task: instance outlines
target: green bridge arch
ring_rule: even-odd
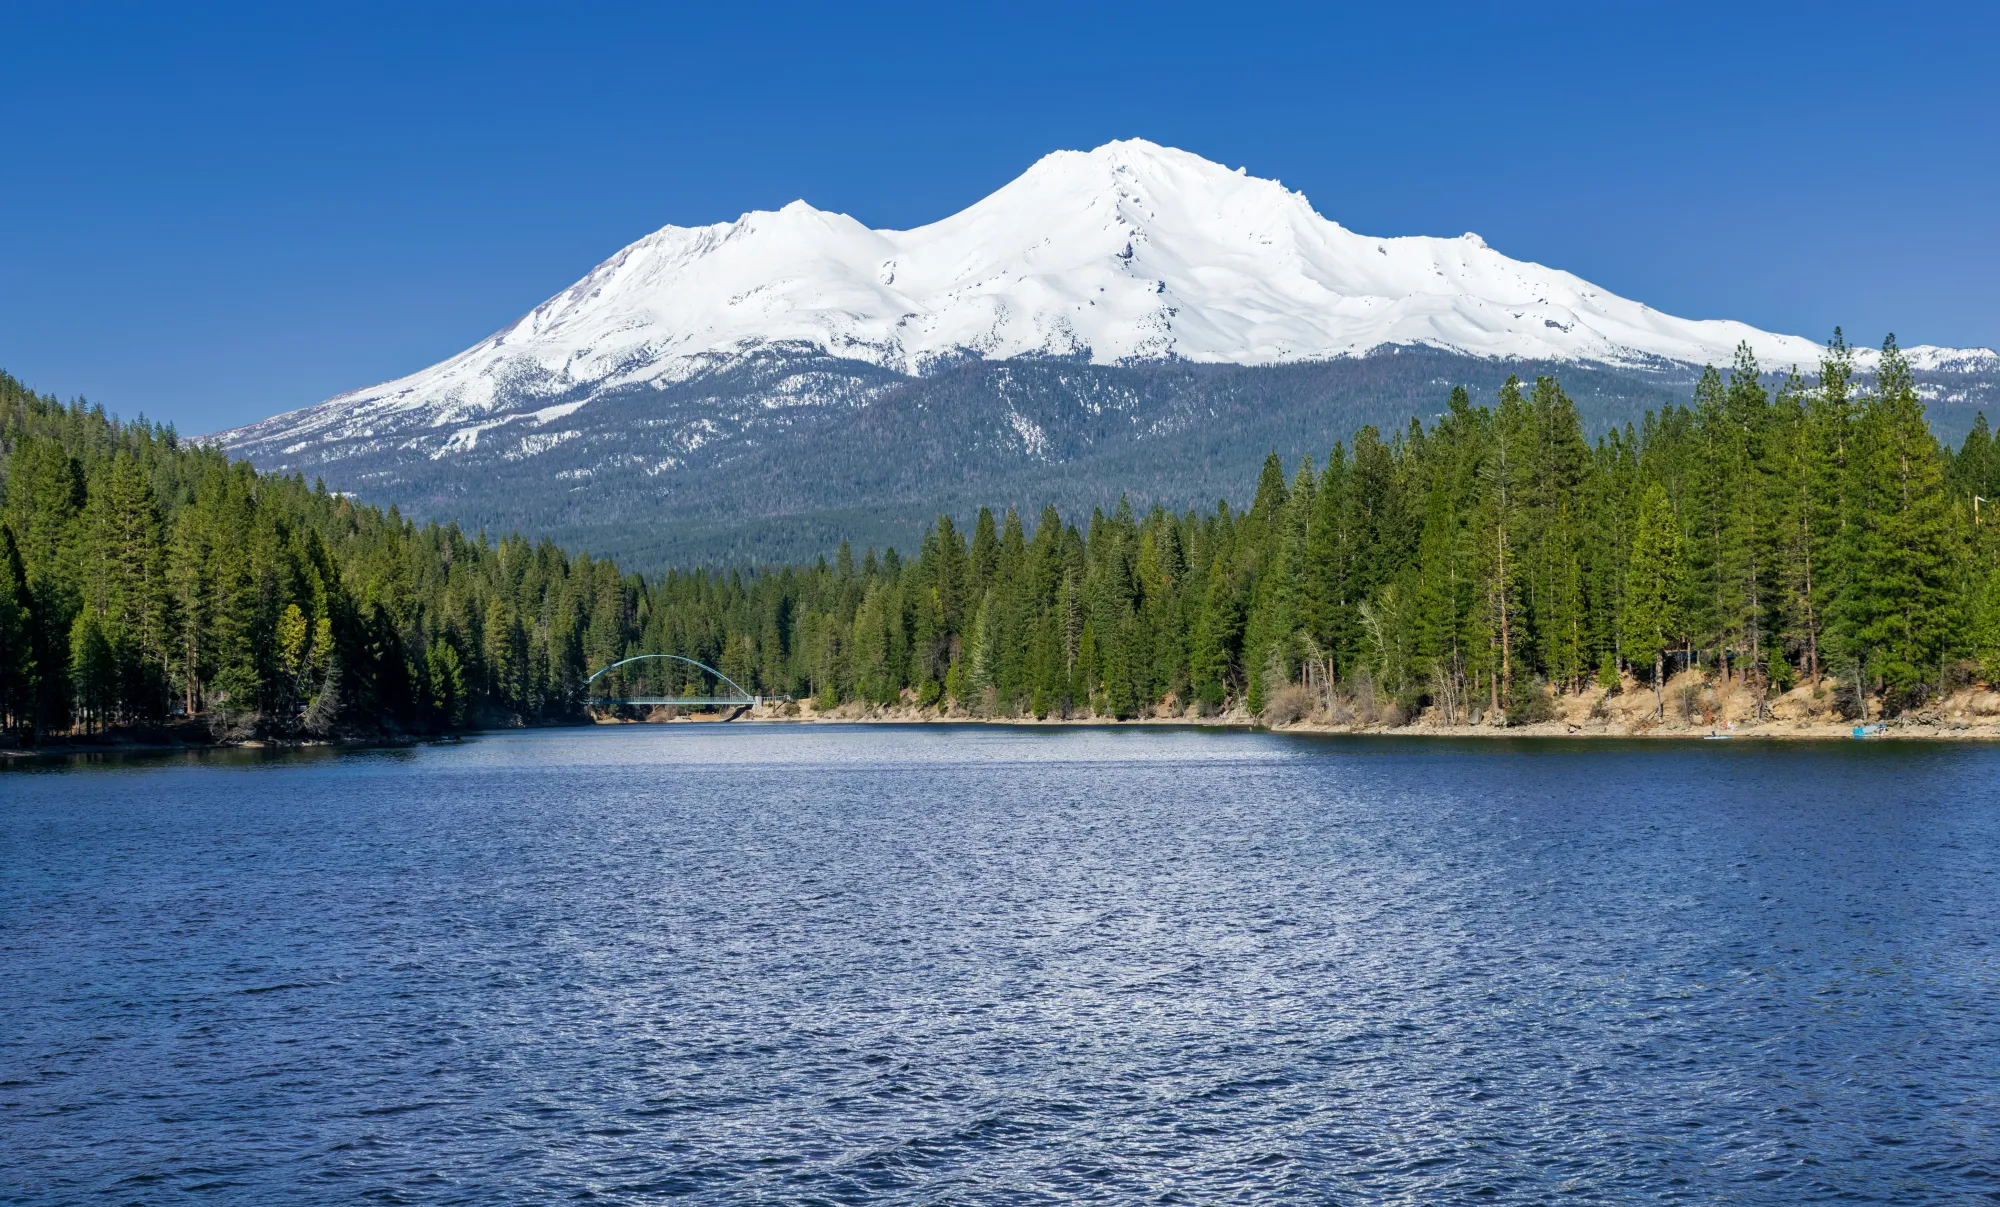
[[[671,660],[687,664],[702,670],[736,691],[737,696],[732,698],[708,697],[669,699],[665,698],[655,699],[647,698],[606,701],[629,704],[691,705],[697,704],[755,705],[759,698],[715,668],[691,658],[672,654],[642,654],[617,661],[603,667],[589,676],[584,684],[587,694],[592,683],[608,672],[633,663],[651,660]]]

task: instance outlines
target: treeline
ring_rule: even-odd
[[[651,597],[664,629],[635,648],[703,651],[742,681],[837,701],[951,700],[976,712],[1130,716],[1159,702],[1260,712],[1286,686],[1360,687],[1411,714],[1429,706],[1458,721],[1489,708],[1516,719],[1534,715],[1549,691],[1616,683],[1627,669],[1653,684],[1688,666],[1771,693],[1810,679],[1905,710],[1966,676],[2000,671],[1994,544],[1976,507],[2000,491],[2000,460],[1982,417],[1957,455],[1933,438],[1908,368],[1891,338],[1870,390],[1858,390],[1851,355],[1837,334],[1813,382],[1791,375],[1772,391],[1746,348],[1727,374],[1704,372],[1690,401],[1588,442],[1575,407],[1553,378],[1505,385],[1489,407],[1456,390],[1439,420],[1388,436],[1366,427],[1319,466],[1267,460],[1247,511],[1093,515],[1081,529],[1045,510],[1030,534],[1017,517],[980,514],[969,541],[942,517],[909,561],[889,556],[742,581],[670,576]]]
[[[208,712],[310,731],[377,726],[416,730],[580,718],[589,674],[635,653],[675,653],[715,666],[749,691],[841,702],[951,704],[979,715],[1135,715],[1165,702],[1207,713],[1238,706],[1261,713],[1279,692],[1362,691],[1402,711],[1533,718],[1553,691],[1634,675],[1652,685],[1687,667],[1773,694],[1807,680],[1902,711],[1974,676],[2000,676],[2000,580],[1986,499],[2000,497],[2000,458],[1982,417],[1957,453],[1938,444],[1893,338],[1865,391],[1837,333],[1814,380],[1790,376],[1771,389],[1746,348],[1727,374],[1704,372],[1691,400],[1591,441],[1556,379],[1507,383],[1488,406],[1455,389],[1444,415],[1387,436],[1365,427],[1319,465],[1266,462],[1247,510],[1094,514],[1081,527],[1046,509],[1033,524],[982,510],[968,534],[942,516],[908,559],[891,550],[759,573],[672,573],[651,582],[551,546],[424,526],[178,443],[170,431],[38,397],[4,380],[6,470],[0,536],[0,711],[15,728],[41,732]],[[686,664],[650,661],[609,673],[592,690],[616,696],[708,694],[718,686]]]
[[[621,579],[615,566],[515,538],[495,544],[352,502],[298,478],[263,475],[211,448],[184,444],[168,427],[110,419],[98,408],[37,395],[0,373],[0,710],[0,722],[20,739],[193,717],[265,733],[437,732],[476,723],[579,719],[587,667],[621,651],[633,633],[626,605],[643,587]]]

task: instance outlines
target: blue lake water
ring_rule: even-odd
[[[411,750],[190,756],[0,772],[0,1201],[19,1203],[1216,1203],[1959,1203],[2000,1199],[2000,752],[1990,745],[1331,740],[1210,731],[709,725],[512,733]]]

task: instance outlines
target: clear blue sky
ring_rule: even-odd
[[[1325,215],[1363,233],[1455,235],[1472,229],[1504,253],[1555,265],[1671,312],[1823,337],[1836,322],[1870,344],[1891,328],[1907,343],[2000,345],[2000,23],[1993,6],[1499,5],[1051,5],[573,6],[170,6],[6,5],[0,100],[0,365],[37,387],[207,432],[419,369],[499,328],[627,242],[665,223],[709,223],[801,198],[881,227],[919,224],[976,201],[1047,151],[1140,135],[1301,187]]]

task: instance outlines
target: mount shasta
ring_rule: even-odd
[[[1362,423],[1396,425],[1438,411],[1453,383],[1485,398],[1510,373],[1556,372],[1595,429],[1680,400],[1702,364],[1726,365],[1744,342],[1768,371],[1815,368],[1821,344],[1728,321],[1679,319],[1609,293],[1569,273],[1505,257],[1475,236],[1369,238],[1318,215],[1302,194],[1185,152],[1135,140],[1047,156],[994,194],[942,221],[907,231],[877,230],[800,202],[707,227],[666,227],[635,242],[504,330],[434,367],[215,437],[263,468],[321,476],[331,487],[463,524],[545,533],[648,569],[677,562],[807,557],[844,537],[907,548],[929,515],[987,505],[1090,507],[1129,492],[1135,504],[1204,505],[1246,486],[1266,451],[1319,456]],[[2000,357],[1990,350],[1908,349],[1940,432],[1963,431],[1977,407],[2000,396]]]

